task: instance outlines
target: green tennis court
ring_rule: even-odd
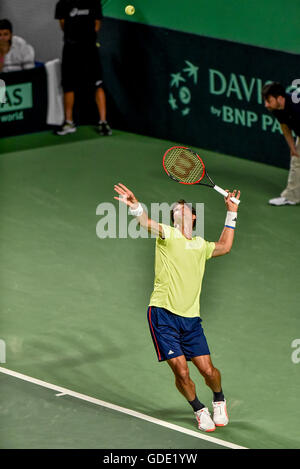
[[[269,207],[268,199],[279,194],[286,182],[287,170],[203,150],[209,172],[220,187],[241,189],[241,203],[234,247],[230,255],[208,261],[201,296],[203,326],[211,349],[213,362],[221,371],[230,419],[229,426],[216,429],[212,436],[225,444],[183,433],[197,430],[191,410],[173,384],[173,377],[167,365],[157,363],[146,319],[146,311],[153,284],[155,239],[110,238],[100,239],[95,232],[100,217],[95,213],[99,203],[110,202],[118,209],[113,190],[114,183],[124,182],[147,207],[152,202],[172,202],[180,198],[205,204],[205,238],[211,241],[218,240],[226,216],[223,198],[210,189],[176,185],[163,172],[161,162],[164,151],[175,143],[117,131],[109,138],[99,138],[91,127],[81,127],[76,134],[61,139],[49,132],[2,139],[0,143],[1,269],[1,339],[5,344],[5,361],[3,368],[49,384],[49,388],[1,371],[1,448],[96,448],[224,448],[231,444],[248,448],[300,448],[298,406],[300,383],[300,363],[293,359],[293,341],[300,338],[299,283],[300,266],[298,260],[300,220],[298,207]],[[191,375],[197,386],[199,398],[211,408],[211,392],[191,366]],[[83,400],[67,393],[57,397],[53,385],[98,401]],[[101,405],[98,400],[138,413],[138,417]],[[140,415],[180,427],[183,431],[146,420]],[[29,419],[32,431],[27,432]]]

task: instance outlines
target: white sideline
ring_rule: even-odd
[[[165,427],[172,430],[176,431],[219,445],[232,449],[248,449],[245,447],[241,446],[198,432],[190,430],[185,428],[135,411],[85,395],[67,389],[20,373],[1,367],[0,368],[0,372],[31,383],[56,391],[61,395],[68,395],[88,402],[97,405],[111,409],[149,422],[155,424]]]

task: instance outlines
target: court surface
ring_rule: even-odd
[[[153,284],[154,239],[111,238],[99,239],[95,229],[101,217],[95,210],[104,202],[113,204],[118,219],[118,203],[113,199],[115,183],[122,182],[133,190],[138,199],[148,205],[152,202],[172,202],[180,198],[205,204],[205,238],[210,241],[218,240],[225,220],[224,199],[212,189],[175,184],[164,174],[161,163],[163,153],[169,146],[185,142],[170,142],[114,130],[113,137],[99,138],[92,127],[80,127],[77,134],[60,138],[48,132],[0,140],[0,179],[1,326],[0,338],[5,345],[5,363],[1,363],[0,388],[1,448],[227,448],[231,445],[249,448],[300,448],[298,405],[300,385],[300,355],[292,344],[300,338],[299,287],[300,207],[269,207],[267,202],[269,198],[278,196],[286,183],[287,171],[277,168],[203,150],[209,173],[220,187],[241,189],[241,199],[235,243],[231,254],[207,262],[201,297],[201,314],[214,365],[221,370],[231,424],[209,435],[198,432],[191,409],[175,388],[173,376],[166,363],[158,364],[147,325],[146,311]],[[196,382],[198,398],[211,409],[211,392],[191,364],[191,377]]]

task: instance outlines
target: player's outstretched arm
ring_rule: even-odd
[[[227,213],[225,223],[225,225],[218,242],[215,243],[215,248],[212,254],[212,257],[222,256],[230,252],[233,243],[238,207],[235,203],[229,199],[233,196],[240,200],[240,191],[235,190],[232,192],[228,192],[228,196],[225,198],[225,202],[227,209]]]
[[[130,191],[123,183],[119,183],[114,186],[114,190],[119,194],[119,197],[114,195],[114,199],[118,200],[123,203],[124,203],[131,209],[132,213],[137,219],[140,225],[146,229],[154,235],[164,237],[163,230],[160,224],[153,220],[149,219],[146,211],[142,207],[138,200],[135,196],[132,191]]]

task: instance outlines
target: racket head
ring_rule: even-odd
[[[206,174],[205,166],[200,156],[188,147],[180,146],[173,146],[166,151],[163,157],[163,167],[168,176],[172,179],[182,184],[189,184],[187,185],[199,184]]]

